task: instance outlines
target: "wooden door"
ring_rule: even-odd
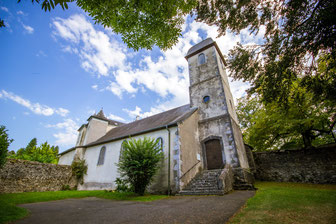
[[[215,169],[222,169],[224,166],[222,154],[222,150],[220,142],[218,139],[213,139],[206,142],[205,143],[205,151],[207,164],[207,168],[208,170]]]

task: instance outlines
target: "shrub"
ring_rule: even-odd
[[[87,175],[87,166],[85,160],[83,160],[77,159],[79,160],[74,160],[71,165],[72,170],[72,174],[76,177],[77,181],[81,184],[83,184],[83,178],[86,173]]]
[[[71,190],[70,186],[68,185],[63,185],[61,189],[61,191],[67,191]]]
[[[8,136],[7,131],[5,127],[1,125],[0,128],[0,167],[1,169],[4,165],[6,161],[8,152],[8,148],[11,143],[13,140],[14,139],[9,139]]]
[[[153,138],[146,138],[135,140],[137,139],[131,139],[123,143],[123,149],[121,152],[120,160],[117,165],[120,173],[123,178],[129,183],[132,190],[136,193],[140,195],[144,195],[145,190],[152,180],[153,177],[159,167],[159,162],[163,159],[163,154],[161,148]]]
[[[132,190],[130,186],[129,187],[129,182],[125,179],[117,178],[115,181],[117,188],[116,186],[116,191],[119,192],[131,192]]]

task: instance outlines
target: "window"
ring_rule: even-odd
[[[100,151],[100,152],[97,165],[103,165],[104,164],[104,160],[105,156],[106,148],[107,147],[103,146]]]
[[[200,55],[199,53],[198,60],[198,65],[200,65],[205,64],[206,60],[205,61],[205,56],[202,52]]]
[[[121,144],[120,153],[119,157],[119,161],[120,161],[122,153],[125,149],[124,147],[124,143],[128,142],[126,141],[128,140],[124,140]]]
[[[210,101],[210,97],[208,96],[204,96],[203,98],[203,102],[206,103],[208,103]]]
[[[156,139],[157,143],[157,147],[161,149],[163,152],[163,139],[160,137]]]

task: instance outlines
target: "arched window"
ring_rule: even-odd
[[[124,140],[121,144],[120,150],[119,161],[120,161],[122,154],[123,151],[125,150],[124,145],[127,141],[128,140]]]
[[[202,53],[198,55],[198,65],[206,64],[205,63],[206,61],[205,57],[206,56]]]
[[[156,139],[157,143],[157,147],[161,149],[163,152],[163,141],[162,137],[160,137]]]
[[[107,147],[103,146],[100,151],[100,152],[97,165],[103,165],[104,164],[104,160],[105,156],[106,148]]]

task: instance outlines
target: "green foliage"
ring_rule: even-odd
[[[239,45],[229,52],[228,64],[234,79],[249,81],[252,86],[249,91],[250,94],[257,93],[261,96],[261,100],[266,103],[273,102],[277,102],[281,104],[287,104],[288,98],[292,82],[296,81],[300,77],[306,77],[306,81],[301,83],[302,86],[315,90],[319,90],[329,88],[325,93],[329,99],[331,98],[336,102],[335,94],[336,90],[336,85],[324,85],[330,83],[335,84],[336,80],[335,75],[331,76],[327,74],[330,70],[335,69],[335,63],[330,63],[329,71],[318,69],[319,59],[326,54],[330,61],[335,61],[336,57],[335,41],[336,31],[334,28],[336,24],[336,2],[332,0],[300,0],[278,1],[226,1],[214,0],[218,4],[211,5],[210,9],[205,8],[203,13],[198,16],[209,24],[217,24],[224,35],[227,28],[237,33],[246,28],[255,33],[260,32],[262,27],[265,28],[264,41],[262,44],[251,46],[245,46]],[[318,79],[325,80],[329,81],[318,84]],[[314,91],[315,96],[318,97],[320,92]],[[216,12],[224,12],[225,9],[226,13],[216,14]],[[205,6],[207,1],[203,1]],[[315,84],[317,88],[312,88]]]
[[[146,138],[135,140],[137,139],[131,139],[123,143],[123,150],[121,151],[121,155],[119,163],[117,164],[119,171],[121,175],[130,185],[132,189],[136,194],[143,195],[147,186],[150,184],[154,175],[159,167],[159,162],[162,160],[163,156],[162,150],[154,139],[144,137]]]
[[[116,186],[116,191],[119,192],[130,192],[132,191],[130,187],[129,188],[129,184],[128,181],[120,178],[117,178],[115,181],[117,188]]]
[[[8,152],[8,148],[11,143],[13,140],[8,137],[7,131],[5,126],[0,125],[0,170],[3,167],[6,161],[7,156]]]
[[[76,160],[73,160],[72,164],[71,165],[73,175],[74,175],[81,184],[83,184],[83,179],[85,174],[87,174],[87,170],[88,168],[86,163],[85,160],[81,160],[80,159]]]
[[[9,158],[19,159],[26,160],[35,161],[43,163],[50,163],[57,164],[58,162],[58,156],[59,150],[58,146],[51,146],[46,142],[43,143],[39,146],[37,146],[37,139],[33,138],[28,144],[25,148],[20,148],[16,153],[12,152],[9,154]]]
[[[336,119],[336,105],[327,100],[317,101],[312,93],[299,85],[297,81],[290,86],[290,91],[288,95],[288,102],[286,107],[280,105],[275,102],[271,103],[265,104],[256,96],[248,98],[244,98],[240,99],[237,108],[237,114],[240,121],[243,133],[244,141],[258,151],[281,149],[289,149],[316,146],[333,142],[336,142],[336,139],[334,135]]]
[[[152,49],[155,44],[162,49],[170,48],[177,43],[178,39],[182,31],[181,27],[184,22],[183,16],[191,11],[196,4],[196,0],[158,0],[160,1],[144,0],[140,1],[136,0],[123,1],[123,0],[112,1],[108,0],[101,0],[97,2],[96,0],[77,0],[77,5],[87,12],[92,16],[95,21],[107,27],[109,27],[116,33],[122,35],[122,39],[126,43],[128,47],[137,50],[140,48]]]
[[[67,191],[71,190],[70,186],[68,185],[63,185],[61,189],[61,191]]]

